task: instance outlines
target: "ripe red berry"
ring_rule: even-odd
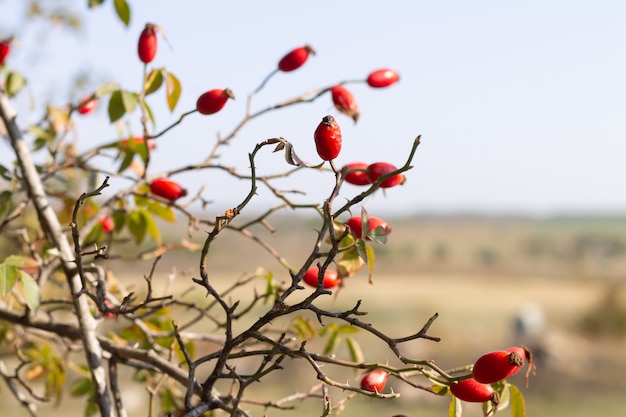
[[[384,162],[378,162],[369,165],[367,171],[367,175],[369,180],[373,183],[380,177],[390,173],[398,169],[392,164]],[[381,188],[389,188],[394,186],[403,184],[405,181],[405,176],[400,173],[382,181],[380,185]]]
[[[104,304],[107,309],[114,309],[115,307],[111,301],[107,298],[104,299]],[[102,315],[105,318],[115,318],[116,316],[115,312],[111,311],[108,311]]]
[[[304,45],[306,46],[299,47],[291,51],[282,58],[281,59],[278,64],[278,68],[280,71],[287,72],[295,70],[302,66],[307,60],[310,54],[315,55],[314,49],[308,45]]]
[[[376,369],[368,372],[364,375],[360,383],[361,389],[371,392],[379,393],[383,391],[385,387],[388,377],[389,373],[387,371],[380,369]]]
[[[367,78],[367,82],[370,87],[377,88],[382,88],[387,87],[395,83],[399,80],[399,74],[395,71],[391,69],[387,68],[383,68],[374,71],[369,74]]]
[[[114,219],[107,215],[104,215],[99,218],[98,222],[101,226],[102,230],[107,233],[109,233],[113,231],[115,227],[115,224]]]
[[[205,115],[213,114],[221,110],[225,105],[228,99],[235,99],[233,92],[228,88],[224,89],[214,89],[206,92],[199,97],[196,104],[197,111]]]
[[[467,379],[450,384],[450,390],[452,394],[461,400],[468,402],[483,402],[490,401],[496,406],[499,402],[498,395],[489,384],[482,384],[472,378]]]
[[[120,140],[120,147],[124,149],[129,148],[133,148],[139,145],[144,145],[144,142],[147,146],[149,150],[156,149],[156,144],[154,140],[150,138],[146,142],[143,137],[134,136],[136,137],[131,137]]]
[[[365,239],[370,240],[372,239],[367,235],[378,227],[382,227],[385,235],[389,234],[391,231],[391,227],[383,220],[379,218],[372,216],[368,216],[369,225]],[[352,233],[357,239],[362,237],[363,229],[363,224],[361,216],[354,216],[346,221],[346,224],[350,229]]]
[[[3,40],[1,41],[0,42],[0,65],[4,65],[6,59],[10,52],[11,48],[11,41],[9,40]]]
[[[78,108],[77,109],[78,113],[81,114],[85,115],[91,113],[97,106],[98,102],[97,98],[89,96],[83,99],[79,104]]]
[[[345,114],[353,119],[356,124],[359,117],[358,106],[356,100],[350,91],[349,91],[341,85],[336,85],[330,88],[333,103],[337,109],[339,111]]]
[[[171,180],[164,178],[158,178],[150,183],[150,189],[153,194],[168,200],[173,201],[186,195],[187,195],[187,191],[177,183]]]
[[[480,383],[489,384],[500,381],[518,372],[524,364],[524,357],[514,350],[512,351],[502,350],[504,351],[495,351],[487,353],[478,358],[474,364],[472,374],[474,379]]]
[[[342,142],[342,137],[340,128],[333,116],[327,115],[322,120],[314,132],[314,138],[318,155],[324,160],[328,161],[336,158],[341,150]]]
[[[326,268],[323,279],[323,288],[331,288],[335,287],[340,284],[340,280],[338,276],[337,272]],[[317,287],[318,285],[319,267],[310,267],[305,273],[302,278],[305,283],[313,287]]]
[[[371,183],[367,176],[367,172],[368,164],[361,162],[355,162],[344,165],[341,170],[343,177],[344,181],[354,185],[367,185]]]
[[[148,22],[140,35],[138,43],[138,54],[141,61],[146,64],[152,62],[156,55],[157,49],[157,45],[156,26]]]

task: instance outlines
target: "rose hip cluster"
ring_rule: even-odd
[[[531,352],[524,346],[516,346],[503,350],[490,352],[483,355],[476,360],[472,369],[472,377],[450,384],[450,392],[459,399],[468,402],[484,402],[489,401],[496,407],[499,402],[499,395],[494,389],[491,384],[499,382],[514,375],[519,372],[526,362],[528,365],[528,369],[526,377],[534,370],[535,366],[533,361]]]
[[[344,176],[344,181],[351,184],[361,186],[373,184],[382,176],[390,174],[398,169],[395,165],[385,162],[378,162],[370,164],[362,162],[354,162],[345,165],[341,170]],[[388,188],[403,184],[407,180],[401,172],[383,180],[380,184],[380,188]]]

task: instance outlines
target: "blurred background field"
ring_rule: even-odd
[[[322,307],[340,310],[349,309],[362,299],[361,310],[369,312],[363,319],[394,337],[406,336],[420,329],[427,319],[436,312],[439,316],[429,334],[443,338],[439,343],[417,340],[400,345],[404,354],[415,359],[432,359],[444,369],[470,364],[484,352],[523,342],[533,349],[538,359],[538,368],[527,389],[520,374],[511,380],[521,388],[526,400],[528,416],[591,416],[616,417],[626,415],[624,402],[626,361],[626,218],[533,218],[457,216],[443,217],[422,217],[389,219],[393,229],[386,246],[377,245],[373,284],[369,284],[363,271],[347,280],[338,295],[320,300]],[[223,289],[244,273],[252,273],[260,266],[272,272],[278,281],[288,278],[281,266],[256,244],[236,233],[225,231],[215,242],[208,259],[210,277],[216,287]],[[410,416],[446,416],[449,399],[422,392],[391,378],[386,388],[401,393],[399,400],[385,401],[358,397],[349,401],[343,415],[390,416],[401,413]],[[276,230],[274,236],[265,229],[254,230],[293,265],[299,265],[310,251],[315,235],[316,221],[310,218],[278,217],[271,221]],[[165,254],[158,264],[154,282],[156,291],[167,285],[185,289],[197,273],[198,252],[174,251]],[[315,373],[306,366],[295,366],[287,360],[284,369],[256,387],[259,399],[278,399],[296,390],[303,391],[316,383]],[[118,279],[131,290],[143,291],[142,276],[150,271],[151,259],[131,265],[121,261],[109,261]],[[381,341],[361,332],[354,336],[360,343],[367,361],[378,360],[400,363]],[[321,412],[319,401],[309,400],[297,404],[297,411],[281,411],[249,405],[255,415],[316,416]],[[68,396],[51,416],[82,416],[82,406]],[[21,416],[25,414],[3,388],[0,414]],[[127,402],[143,403],[148,397],[141,384],[131,384],[124,392]],[[331,366],[325,366],[331,378],[357,384],[359,376],[352,372],[334,374]],[[481,412],[477,404],[464,406],[464,416],[480,416]],[[144,416],[146,409],[129,407],[133,415]],[[197,290],[186,296],[200,300],[205,294]],[[197,232],[191,240],[196,243],[202,242],[203,233]],[[330,390],[332,398],[339,401],[343,393]],[[516,320],[528,320],[522,333]],[[173,234],[174,227],[167,239],[174,241],[182,237]],[[315,340],[307,346],[322,346],[323,340]],[[341,344],[336,355],[348,355]],[[232,297],[246,298],[248,289]],[[199,345],[198,354],[213,347]],[[509,408],[498,415],[511,415]],[[261,280],[256,287],[264,288]]]

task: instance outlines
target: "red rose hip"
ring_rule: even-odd
[[[473,378],[480,383],[489,384],[500,381],[518,372],[524,364],[524,357],[518,352],[514,350],[512,351],[502,350],[504,351],[495,351],[487,353],[478,358],[474,364],[472,372]]]
[[[399,169],[394,165],[389,163],[383,162],[378,162],[369,165],[367,171],[368,179],[373,183],[377,181],[380,176],[386,175]],[[382,181],[380,185],[381,188],[388,188],[403,184],[405,181],[405,176],[400,173]]]
[[[11,43],[12,39],[10,38],[11,39],[7,39],[0,41],[0,65],[4,65],[7,57],[9,55],[11,48]]]
[[[395,83],[399,80],[399,74],[395,71],[391,69],[387,68],[383,68],[374,71],[369,74],[366,81],[369,86],[375,88],[384,88],[389,86]]]
[[[281,59],[278,64],[278,68],[280,71],[287,72],[293,71],[301,67],[307,60],[310,55],[315,55],[314,49],[308,45],[304,45],[306,46],[298,47],[291,51],[282,58]]]
[[[360,388],[366,391],[379,393],[383,391],[385,387],[389,374],[386,370],[376,369],[366,373],[361,380],[360,384]]]
[[[168,200],[173,201],[185,196],[187,193],[187,191],[177,183],[171,180],[164,178],[158,178],[150,183],[150,189],[153,194]]]
[[[350,91],[341,85],[336,85],[331,88],[331,95],[333,103],[336,109],[341,112],[352,118],[356,124],[359,117],[358,106],[356,100]]]
[[[340,128],[333,116],[327,115],[322,120],[314,132],[314,138],[318,155],[324,160],[329,161],[335,159],[338,155],[341,149],[342,143],[342,137]]]
[[[468,402],[483,402],[490,401],[496,406],[499,402],[498,395],[490,385],[480,383],[472,378],[467,379],[450,384],[450,390],[453,395],[459,399]]]
[[[91,113],[96,108],[98,103],[97,98],[89,96],[83,99],[79,104],[79,105],[77,109],[78,113],[84,115]]]
[[[224,89],[214,89],[206,92],[199,97],[196,104],[196,107],[199,113],[206,115],[217,113],[219,111],[224,107],[228,99],[235,99],[233,92],[228,88]]]
[[[345,182],[355,185],[367,185],[371,184],[371,183],[367,176],[367,172],[368,164],[361,162],[355,162],[344,165],[341,170],[343,174],[343,178]]]
[[[111,217],[107,215],[104,215],[99,218],[98,222],[104,232],[109,233],[113,231],[115,227],[115,225],[114,221]]]
[[[149,23],[148,22],[140,35],[138,43],[138,55],[140,59],[143,63],[147,64],[153,61],[156,55],[157,50],[157,46],[156,25]]]
[[[369,226],[366,235],[365,240],[371,240],[371,238],[367,235],[378,227],[382,227],[385,235],[389,234],[391,231],[391,229],[387,223],[383,220],[379,218],[372,216],[368,217]],[[363,231],[363,221],[361,216],[354,216],[346,221],[346,224],[350,229],[353,235],[358,239],[362,237]]]
[[[326,268],[323,279],[323,288],[331,288],[335,287],[340,284],[340,280],[338,276],[337,272]],[[319,267],[310,267],[305,273],[302,278],[305,283],[311,286],[316,288],[318,285]]]

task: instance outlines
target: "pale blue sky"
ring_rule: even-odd
[[[4,0],[0,33],[17,33],[22,45],[16,49],[10,65],[30,78],[29,94],[37,98],[43,94],[61,104],[72,76],[86,70],[98,81],[116,80],[126,89],[138,90],[143,68],[136,55],[136,40],[146,21],[163,26],[172,50],[162,40],[153,67],[166,67],[179,77],[184,87],[180,104],[172,116],[166,111],[162,94],[151,98],[160,129],[194,106],[198,96],[208,89],[230,87],[238,98],[216,116],[191,115],[181,127],[159,140],[151,171],[174,168],[178,164],[199,162],[206,156],[218,130],[225,134],[242,118],[247,94],[254,89],[285,53],[301,44],[310,43],[319,53],[297,72],[276,75],[252,103],[255,109],[340,80],[364,77],[373,69],[389,66],[401,72],[401,82],[386,90],[373,90],[364,85],[349,85],[360,105],[361,118],[355,127],[348,117],[337,116],[343,132],[345,146],[337,160],[338,165],[354,161],[403,163],[415,135],[422,134],[422,142],[405,185],[369,199],[365,205],[371,213],[470,212],[548,214],[587,212],[624,212],[626,203],[626,2],[612,1],[331,1],[130,1],[134,17],[126,30],[113,14],[111,1],[96,11],[81,10],[86,28],[78,39],[60,31],[20,31],[18,21],[9,18],[21,2]],[[224,163],[244,168],[254,144],[269,137],[282,136],[293,142],[300,157],[313,163],[319,162],[311,135],[324,114],[336,114],[327,96],[314,103],[283,110],[250,124],[222,154]],[[175,177],[188,185],[191,193],[208,181],[205,197],[216,201],[215,211],[236,205],[247,187],[212,172]],[[79,146],[85,148],[116,138],[116,130],[108,124],[104,104],[94,116],[77,120]],[[327,173],[310,172],[281,183],[281,187],[306,189],[310,193],[298,202],[320,201],[329,193],[333,178]],[[283,158],[266,152],[258,161],[261,173],[282,170]],[[30,97],[24,95],[16,104],[23,114],[28,108]],[[262,188],[255,208],[271,204]],[[7,145],[1,145],[0,163],[7,164]],[[341,196],[349,197],[360,190],[347,185]],[[20,120],[35,120],[42,114],[37,112]],[[130,124],[140,133],[136,119]]]

